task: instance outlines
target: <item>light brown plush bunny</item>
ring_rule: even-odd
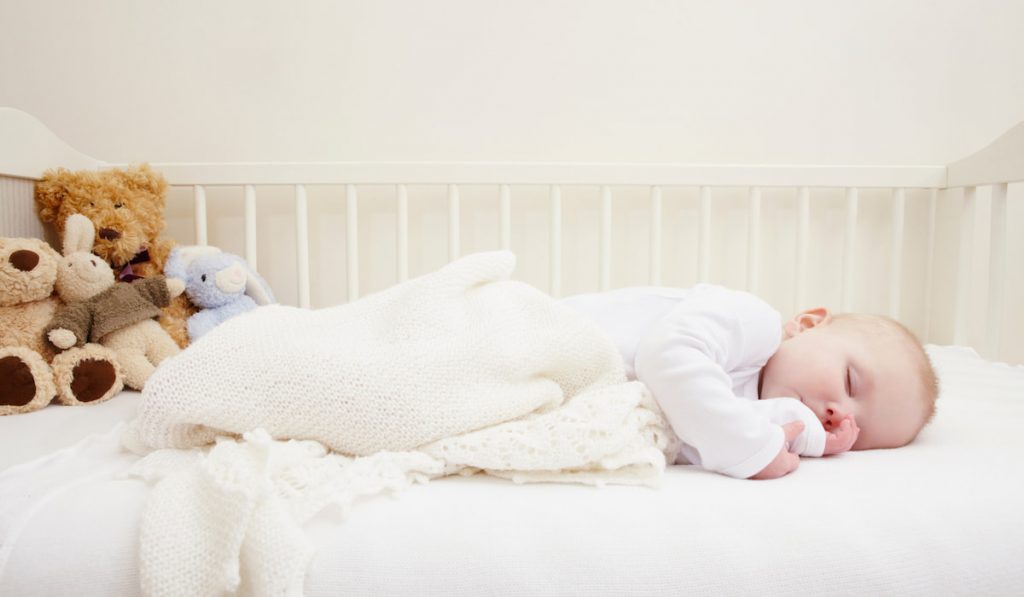
[[[103,402],[120,392],[123,386],[120,370],[113,351],[97,344],[88,344],[57,354],[45,339],[44,330],[61,304],[54,292],[60,255],[42,240],[30,238],[0,238],[0,415],[28,413],[48,406],[56,395],[61,404],[72,405]]]
[[[90,220],[78,213],[67,218],[64,228],[63,258],[58,268],[56,289],[67,305],[57,313],[46,330],[47,337],[57,348],[66,349],[92,340],[114,350],[124,373],[125,383],[132,388],[141,389],[157,365],[180,350],[172,338],[154,319],[160,315],[160,308],[169,304],[170,300],[184,292],[183,281],[156,276],[130,283],[116,283],[113,271],[106,262],[91,253],[95,237],[95,230]]]

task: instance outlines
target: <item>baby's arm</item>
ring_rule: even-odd
[[[756,401],[736,397],[728,371],[762,366],[778,345],[781,323],[778,314],[762,301],[745,293],[712,289],[689,297],[651,329],[638,345],[634,361],[637,378],[649,387],[676,434],[698,454],[703,468],[739,478],[752,477],[767,467],[786,445],[784,430],[754,408]]]

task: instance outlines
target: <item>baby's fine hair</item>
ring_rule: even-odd
[[[866,335],[873,337],[885,335],[902,342],[910,349],[916,362],[916,371],[924,394],[924,416],[922,421],[921,428],[928,424],[934,418],[939,391],[939,383],[929,358],[921,343],[914,333],[897,321],[885,316],[869,314],[845,313],[832,316],[833,324],[844,326],[851,326]]]

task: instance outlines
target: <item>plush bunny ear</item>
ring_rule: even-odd
[[[253,299],[257,305],[266,305],[276,303],[275,299],[269,285],[251,266],[243,260],[241,261],[246,271],[246,280],[245,293]]]
[[[187,271],[189,266],[197,259],[201,256],[222,253],[218,247],[206,245],[193,245],[189,246],[179,245],[172,249],[164,268],[164,273],[166,277],[177,278],[183,280],[187,280]]]
[[[67,218],[64,231],[63,252],[65,256],[78,252],[90,252],[93,246],[95,237],[95,229],[91,221],[83,215],[79,214],[73,214]]]

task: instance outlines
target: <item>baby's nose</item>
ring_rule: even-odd
[[[845,413],[833,408],[827,408],[825,415],[825,420],[822,422],[826,431],[832,431],[838,428],[845,417]]]

